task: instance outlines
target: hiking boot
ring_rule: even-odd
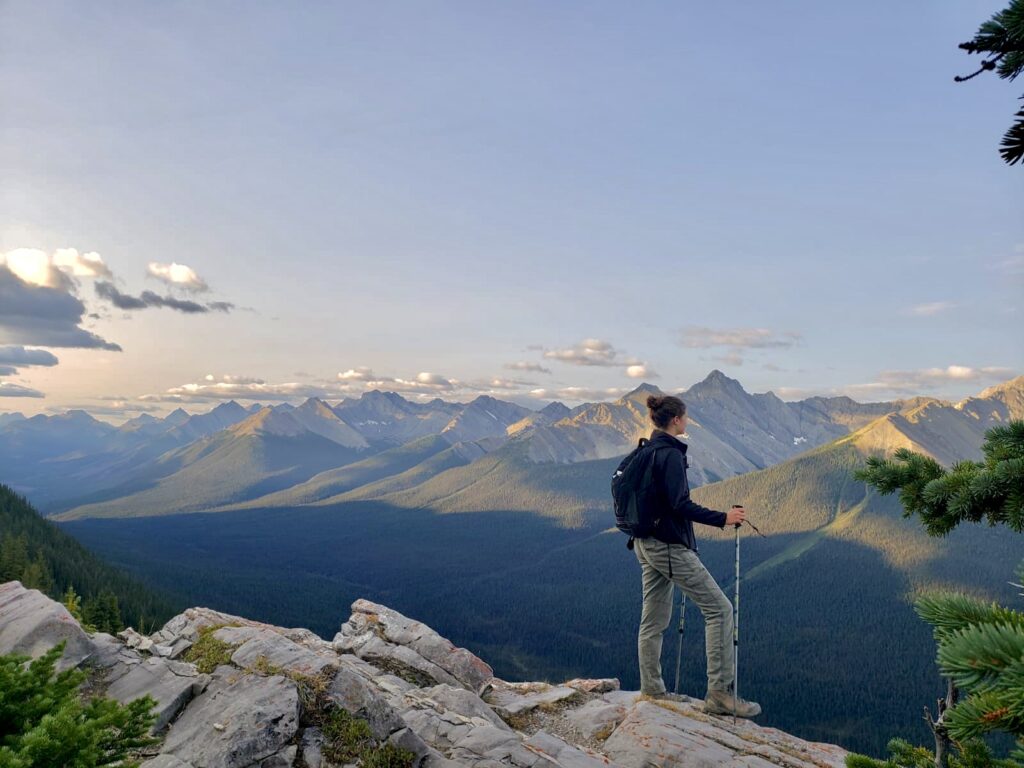
[[[762,712],[760,705],[754,702],[750,702],[738,697],[727,691],[709,690],[703,706],[704,711],[711,714],[728,715],[734,714],[738,717],[750,718],[758,715]]]

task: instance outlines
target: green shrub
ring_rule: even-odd
[[[34,661],[21,654],[0,655],[0,768],[91,768],[114,765],[124,768],[134,768],[139,762],[131,758],[140,749],[158,741],[147,735],[156,718],[151,710],[156,703],[149,695],[124,705],[112,700],[95,697],[85,703],[79,696],[78,687],[86,678],[85,673],[74,668],[55,674],[54,668],[67,643],[63,641]]]

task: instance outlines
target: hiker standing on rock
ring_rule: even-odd
[[[649,444],[654,449],[652,480],[654,484],[652,499],[658,507],[657,518],[650,536],[633,540],[634,552],[642,568],[643,606],[638,639],[641,692],[654,697],[668,697],[660,663],[663,635],[671,620],[673,583],[698,606],[705,620],[708,687],[704,708],[705,712],[752,717],[761,713],[760,705],[734,696],[734,661],[732,604],[699,559],[692,521],[722,528],[743,523],[747,514],[741,506],[724,513],[708,509],[691,500],[687,478],[687,444],[680,440],[687,427],[686,407],[682,400],[673,396],[649,396],[647,404],[654,427]]]

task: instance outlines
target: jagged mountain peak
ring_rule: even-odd
[[[1024,375],[1022,375],[987,388],[977,395],[978,399],[990,398],[997,395],[1008,393],[1015,393],[1020,394],[1024,393]]]
[[[738,380],[731,378],[718,369],[713,369],[704,379],[686,390],[685,394],[691,397],[698,397],[718,393],[727,393],[732,395],[749,396]]]

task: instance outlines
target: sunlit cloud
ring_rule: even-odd
[[[194,292],[202,292],[210,290],[208,284],[189,266],[173,262],[169,264],[154,262],[149,262],[147,269],[148,276],[159,280],[171,286]]]
[[[644,364],[627,365],[626,371],[626,375],[631,378],[639,378],[648,379],[659,378],[659,374],[654,371]]]
[[[99,254],[95,252],[80,253],[76,248],[64,248],[55,250],[52,260],[54,266],[64,272],[77,277],[103,277],[112,278],[112,273]]]
[[[610,343],[599,339],[590,338],[584,340],[570,348],[545,350],[543,354],[544,358],[575,365],[584,366],[592,366],[613,367],[621,364],[616,358],[618,353]]]

